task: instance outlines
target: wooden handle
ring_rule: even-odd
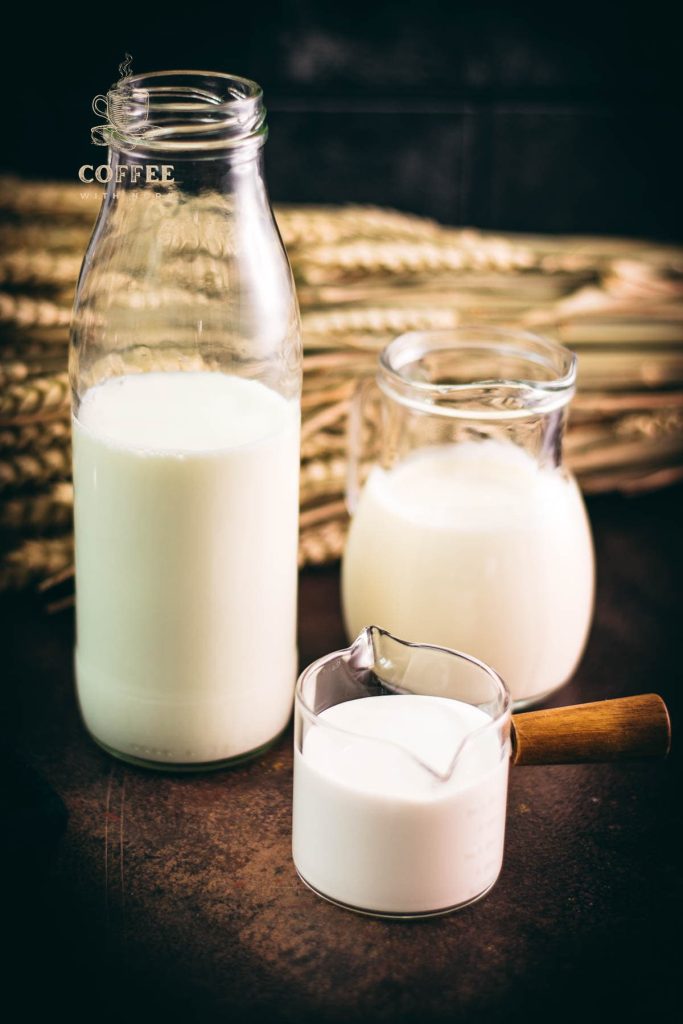
[[[516,765],[604,762],[665,757],[671,747],[671,727],[667,708],[661,697],[654,693],[629,697],[513,715],[512,720],[512,763]]]

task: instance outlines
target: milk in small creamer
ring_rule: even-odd
[[[360,698],[332,706],[317,716],[317,724],[306,725],[301,750],[295,749],[293,826],[293,858],[300,876],[319,893],[341,904],[378,914],[423,915],[457,907],[482,895],[496,881],[502,865],[509,753],[509,745],[483,710],[458,700],[411,694]]]

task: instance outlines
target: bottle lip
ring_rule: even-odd
[[[409,332],[394,339],[380,354],[377,379],[380,389],[394,400],[418,410],[454,417],[489,419],[517,418],[551,412],[568,404],[575,392],[577,359],[573,352],[550,339],[522,330],[475,325],[463,325],[452,329]]]
[[[104,131],[108,144],[115,149],[182,154],[197,154],[207,150],[227,149],[248,144],[262,145],[267,135],[266,118],[262,88],[255,82],[243,77],[222,72],[194,70],[170,70],[137,74],[124,77],[112,86],[107,95],[107,124]]]

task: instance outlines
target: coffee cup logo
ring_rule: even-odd
[[[106,122],[91,128],[91,139],[96,146],[108,146],[117,141],[123,144],[127,152],[135,151],[135,138],[150,130],[148,92],[125,81],[132,76],[132,56],[126,52],[124,60],[118,67],[120,81],[108,93],[96,95],[91,104],[93,111]],[[104,184],[114,180],[118,183],[128,181],[134,184],[165,184],[174,181],[172,164],[131,163],[119,162],[115,171],[110,163],[95,166],[89,163],[80,167],[78,174],[79,180],[85,184],[97,183]]]
[[[124,60],[119,66],[120,83],[107,94],[99,94],[92,100],[92,111],[104,119],[106,124],[94,126],[91,130],[91,138],[94,145],[108,146],[112,140],[123,142],[132,149],[135,136],[149,128],[148,120],[149,98],[145,90],[125,86],[125,80],[132,75],[132,56],[126,52]]]

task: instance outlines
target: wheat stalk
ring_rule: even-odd
[[[0,180],[0,210],[6,213],[34,217],[42,215],[53,220],[61,217],[74,218],[92,223],[100,206],[103,191],[100,187],[48,182],[29,182],[10,176],[2,176]]]
[[[467,321],[538,329],[572,346],[579,352],[580,379],[567,436],[567,455],[586,490],[655,488],[676,480],[683,461],[683,249],[629,239],[516,235],[446,228],[423,218],[371,207],[280,207],[275,211],[298,281],[304,340],[300,559],[303,564],[339,556],[347,523],[343,500],[346,470],[346,421],[357,381],[373,375],[378,351],[397,334],[412,330],[447,329]],[[0,284],[0,484],[4,490],[0,522],[14,534],[64,528],[70,513],[69,484],[50,482],[69,475],[69,391],[64,367],[76,271],[102,195],[93,186],[62,186],[0,178]],[[152,233],[159,246],[161,285],[151,290],[133,264],[125,274],[111,274],[106,290],[118,313],[133,325],[160,306],[181,311],[201,302],[207,316],[220,302],[233,257],[232,243],[220,226],[229,201],[217,195],[201,195],[191,210],[170,194],[161,201],[136,207],[138,231]],[[131,351],[125,342],[90,370],[92,383],[108,375],[156,369],[189,368],[181,331],[177,337],[149,337],[147,346]],[[40,559],[56,558],[69,542],[65,536],[60,547],[13,548],[12,569],[0,582],[31,579]],[[194,369],[214,369],[215,363],[193,351]],[[57,568],[61,578],[69,574],[68,559]]]
[[[28,418],[61,412],[68,408],[70,397],[68,374],[64,372],[50,377],[35,379],[12,385],[0,396],[0,425],[5,425],[8,421],[25,422]]]
[[[617,470],[605,469],[586,475],[582,482],[582,488],[585,494],[590,495],[601,494],[617,490],[625,495],[632,495],[667,487],[683,481],[683,467],[679,465],[650,468],[641,465],[634,467],[620,466]]]
[[[0,566],[0,591],[22,589],[50,575],[67,568],[73,561],[73,541],[71,535],[57,538],[27,539],[6,553]]]
[[[71,439],[69,419],[65,418],[32,423],[21,426],[0,426],[0,452],[18,453],[28,451],[35,453],[54,448],[69,448]]]
[[[11,324],[25,330],[34,327],[68,327],[70,320],[71,310],[44,299],[37,299],[6,293],[0,293],[0,324]]]
[[[6,362],[0,365],[0,386],[4,387],[9,384],[15,384],[25,380],[29,375],[30,370],[28,365],[23,362],[16,361],[14,362]]]
[[[56,480],[69,478],[71,470],[71,461],[68,449],[57,447],[33,453],[29,452],[9,453],[7,457],[0,460],[0,492],[21,488],[30,485],[34,487],[43,486]]]
[[[7,253],[18,251],[26,254],[43,249],[53,252],[72,253],[82,258],[90,236],[90,226],[55,224],[40,222],[23,221],[18,223],[0,223],[0,250]]]
[[[346,524],[340,519],[332,519],[301,533],[299,544],[299,566],[323,564],[341,557],[346,534]]]
[[[44,493],[15,496],[0,502],[0,529],[8,531],[36,534],[58,532],[63,532],[71,527],[73,499],[72,485],[68,483],[58,483],[50,490]]]
[[[340,493],[344,486],[346,475],[346,459],[338,457],[311,458],[304,461],[301,468],[300,487],[300,501],[303,517],[305,506],[330,493]]]
[[[83,257],[77,254],[57,253],[47,250],[29,252],[23,251],[7,252],[0,256],[0,284],[15,286],[26,285],[30,286],[55,287],[72,284],[77,277]]]

